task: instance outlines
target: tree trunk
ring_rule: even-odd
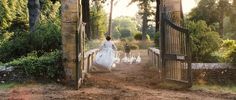
[[[85,27],[85,31],[87,35],[87,38],[90,40],[92,36],[92,34],[90,28],[90,24],[91,26],[90,21],[90,12],[89,14],[90,11],[89,0],[82,0],[82,11],[83,19],[82,17],[84,23],[85,22],[86,23]]]
[[[113,0],[111,0],[110,12],[109,19],[108,32],[109,33],[105,35],[111,36],[111,35],[112,29],[111,31],[112,25],[111,27],[112,23],[112,19],[113,5]]]
[[[146,40],[146,37],[148,24],[147,16],[148,18],[147,12],[148,14],[147,4],[149,3],[145,3],[144,7],[145,5],[143,17],[141,18],[143,18],[142,27],[142,40]]]
[[[29,16],[29,20],[30,32],[34,31],[35,30],[35,26],[39,20],[40,16],[40,1],[38,0],[28,0],[28,4]]]
[[[219,29],[220,36],[223,37],[224,31],[223,23],[224,21],[224,14],[221,14],[220,16]]]
[[[155,32],[158,32],[159,30],[159,25],[160,15],[159,17],[160,13],[160,7],[159,9],[160,5],[160,0],[156,0],[156,8],[155,21],[156,27],[155,28]]]

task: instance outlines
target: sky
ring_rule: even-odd
[[[114,1],[113,13],[112,18],[115,18],[121,16],[135,16],[138,11],[138,8],[137,3],[134,3],[128,6],[128,2],[129,4],[130,0],[114,0],[115,2]],[[195,0],[182,0],[183,12],[185,14],[189,13],[190,12],[192,8],[196,7],[198,5],[195,2]],[[111,12],[110,11],[110,0],[106,0],[108,1],[105,4],[105,8],[107,13]],[[116,2],[117,1],[119,2]]]

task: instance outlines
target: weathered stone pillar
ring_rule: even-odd
[[[61,0],[62,6],[62,22],[61,26],[62,36],[63,54],[63,64],[65,71],[66,78],[65,80],[66,84],[72,87],[78,88],[78,77],[76,69],[76,40],[77,28],[78,10],[78,3],[81,1],[79,0]]]
[[[163,3],[166,8],[166,9],[170,15],[171,20],[176,24],[179,24],[179,26],[182,19],[182,9],[181,0],[163,0]],[[167,34],[167,38],[165,38],[167,42],[166,51],[167,53],[176,54],[180,54],[181,52],[181,46],[180,33],[179,32],[175,30],[170,28]],[[179,80],[181,80],[182,74],[181,67],[183,66],[180,61],[169,61],[165,63],[168,66],[169,70],[167,70],[168,76],[166,77],[170,77]]]

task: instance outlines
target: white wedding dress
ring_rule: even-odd
[[[113,65],[114,63],[115,65],[115,52],[116,48],[114,44],[110,41],[106,41],[101,47],[99,52],[98,52],[96,56],[95,63],[101,66],[102,67],[104,67],[110,70],[111,70],[111,69]]]

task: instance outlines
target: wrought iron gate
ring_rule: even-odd
[[[164,10],[161,15],[161,45],[161,53],[163,72],[162,74],[165,79],[168,80],[184,83],[188,84],[187,86],[191,87],[192,83],[191,76],[191,63],[190,42],[190,37],[187,29],[181,27],[175,23],[173,23],[171,18],[171,14],[165,10]]]

